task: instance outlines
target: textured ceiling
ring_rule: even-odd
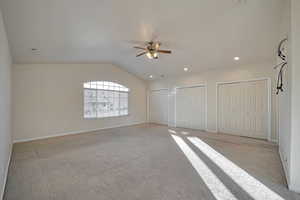
[[[279,0],[151,0],[68,0],[1,0],[1,9],[3,13],[15,63],[87,63],[110,62],[119,66],[143,78],[147,78],[151,73],[156,77],[162,74],[166,76],[173,76],[183,73],[183,67],[189,67],[190,72],[198,72],[213,68],[231,67],[238,64],[248,64],[269,61],[274,58],[274,51],[278,38],[280,14],[280,10],[284,1]],[[137,51],[132,46],[152,39],[162,41],[162,48],[173,50],[173,55],[163,55],[157,60],[150,60],[145,57],[135,58]],[[240,56],[241,60],[237,62],[233,61],[233,56]],[[31,48],[37,48],[38,52],[32,53]]]

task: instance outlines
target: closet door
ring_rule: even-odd
[[[176,91],[176,126],[179,127],[196,129],[205,130],[206,128],[206,87],[204,86],[196,86],[198,87],[194,87],[178,88]]]
[[[155,123],[167,125],[168,123],[168,91],[167,89],[165,90],[156,90],[150,91],[149,98],[149,118],[150,122]]]
[[[269,113],[268,96],[268,85],[267,80],[260,80],[256,81],[252,81],[233,83],[227,83],[218,85],[218,131],[220,132],[232,134],[242,136],[267,139],[268,135],[268,121]]]

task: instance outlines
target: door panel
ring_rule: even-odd
[[[258,138],[262,138],[266,139],[268,135],[268,91],[267,80],[261,80],[255,81],[223,84],[219,85],[218,90],[218,126],[219,132],[227,133],[237,135]]]
[[[168,126],[171,127],[175,127],[176,125],[176,118],[175,107],[176,99],[176,95],[174,91],[173,91],[169,93],[168,100]]]
[[[155,123],[168,125],[168,90],[158,90],[156,91],[151,91],[149,97],[149,118],[150,122]]]
[[[203,86],[199,87],[181,88],[177,89],[176,94],[176,126],[179,127],[189,128],[196,129],[205,130],[206,128],[206,88]]]

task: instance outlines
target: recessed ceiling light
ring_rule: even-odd
[[[240,61],[240,57],[234,57],[234,60],[238,61],[239,59]]]
[[[186,67],[185,66],[184,71],[188,71],[188,68]]]
[[[153,75],[151,75],[148,77],[152,79],[153,77]]]

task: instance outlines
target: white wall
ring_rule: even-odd
[[[11,113],[10,115],[11,109],[11,102],[10,98],[11,94],[11,60],[8,43],[2,17],[1,10],[0,13],[0,200],[2,197],[4,190],[7,173],[11,150],[12,145],[11,144]]]
[[[300,72],[299,68],[300,64],[300,60],[299,56],[300,52],[300,15],[299,11],[300,7],[300,0],[286,0],[285,9],[282,10],[283,16],[281,31],[281,38],[288,36],[288,65],[284,71],[284,81],[285,91],[279,95],[278,103],[279,117],[279,150],[288,181],[289,188],[292,190],[300,193],[300,158],[299,154],[300,150],[300,108],[299,104],[300,100],[300,87],[299,89],[300,81]]]
[[[246,80],[258,78],[270,78],[273,86],[275,85],[274,76],[273,63],[267,63],[265,64],[259,64],[247,66],[240,66],[232,68],[215,70],[211,70],[200,74],[194,74],[191,72],[187,72],[187,74],[181,77],[168,79],[164,80],[158,80],[150,82],[149,89],[169,88],[172,92],[176,86],[187,86],[206,83],[207,85],[207,99],[208,103],[207,114],[207,129],[212,132],[216,131],[217,122],[216,109],[216,83],[219,82],[227,81]],[[272,135],[271,139],[275,141],[277,138],[276,115],[276,96],[272,95]],[[275,92],[272,86],[273,94]]]
[[[292,0],[291,3],[291,53],[290,51],[291,57],[291,62],[289,66],[291,67],[291,149],[290,172],[290,189],[296,191],[300,193],[300,154],[299,156],[300,148],[300,11],[299,13],[300,7],[300,0]]]
[[[288,183],[290,179],[290,161],[291,141],[291,137],[290,132],[291,128],[290,124],[291,118],[290,114],[291,110],[290,108],[291,104],[290,105],[291,85],[291,71],[290,67],[291,57],[289,54],[291,49],[289,49],[291,40],[290,39],[290,0],[286,0],[283,8],[281,14],[282,14],[282,18],[279,35],[278,42],[284,38],[288,38],[288,42],[285,43],[286,51],[288,58],[288,65],[283,70],[283,80],[284,92],[280,92],[278,96],[278,124],[279,146],[279,151],[281,159],[285,172]],[[282,62],[282,60],[278,58],[277,63],[278,64]],[[277,73],[278,73],[280,68],[279,67]]]
[[[146,83],[132,75],[111,64],[21,64],[13,66],[13,134],[14,140],[24,140],[57,135],[71,132],[86,131],[96,129],[142,123],[146,121]],[[104,80],[117,82],[130,88],[129,107],[129,116],[117,117],[98,119],[83,119],[83,82],[91,80]]]

